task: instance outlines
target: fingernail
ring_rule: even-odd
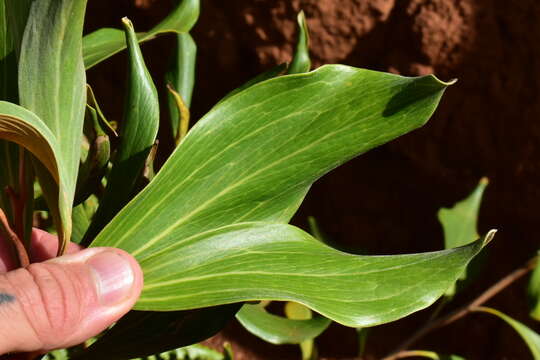
[[[113,305],[125,299],[130,295],[134,280],[134,275],[130,264],[128,260],[119,254],[111,251],[104,251],[92,257],[87,262],[95,275],[98,294],[101,304],[105,306]]]

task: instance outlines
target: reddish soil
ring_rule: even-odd
[[[305,11],[311,34],[311,50],[315,66],[334,62],[409,75],[433,73],[443,79],[458,78],[459,82],[448,90],[434,118],[422,129],[358,158],[327,176],[316,184],[294,222],[304,227],[306,215],[314,215],[331,238],[345,248],[385,254],[439,249],[442,245],[442,233],[435,216],[437,209],[464,197],[482,176],[489,176],[490,182],[481,211],[480,226],[482,233],[492,227],[501,229],[489,249],[488,265],[479,282],[457,298],[457,303],[463,303],[533,255],[539,247],[540,182],[540,62],[540,3],[535,0],[508,1],[497,0],[203,0],[201,20],[193,32],[199,46],[198,80],[192,111],[197,118],[229,90],[269,67],[290,59],[295,37],[295,17],[300,8]],[[485,315],[473,315],[427,337],[414,347],[459,354],[469,359],[525,359],[531,358],[521,340],[502,323]],[[91,29],[101,26],[117,26],[120,16],[129,15],[140,31],[158,21],[168,10],[168,2],[133,0],[114,1],[90,1],[89,17]],[[231,341],[240,359],[299,359],[296,347],[271,347],[246,333],[235,323],[211,342]],[[368,358],[379,358],[417,327],[428,314],[423,312],[396,323],[374,329],[368,343]],[[99,92],[110,95],[104,102],[112,117],[118,117],[122,108],[116,94],[121,94],[124,73],[122,55],[111,60],[113,68],[99,67],[90,73],[90,80]],[[343,359],[355,355],[355,331],[336,326],[319,340],[321,356]],[[539,330],[539,326],[527,319],[523,283],[518,283],[489,303]],[[163,53],[171,46],[167,38],[144,46],[151,68],[161,74],[165,63]],[[110,94],[111,82],[119,89]]]

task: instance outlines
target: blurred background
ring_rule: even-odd
[[[476,283],[456,298],[456,306],[468,302],[497,280],[532,257],[540,246],[540,92],[540,1],[531,0],[203,0],[201,18],[192,33],[198,45],[197,80],[193,97],[192,119],[198,119],[226,93],[264,70],[291,59],[296,33],[296,13],[304,9],[311,36],[311,52],[314,68],[327,63],[337,63],[412,76],[434,73],[443,80],[458,78],[459,82],[448,89],[437,112],[425,127],[364,155],[339,168],[316,183],[293,222],[306,230],[308,216],[314,216],[322,229],[339,247],[355,253],[391,254],[437,250],[443,248],[443,233],[436,217],[438,208],[450,206],[470,193],[483,175],[490,179],[480,213],[480,233],[492,228],[500,229],[495,240],[489,247],[487,265]],[[473,314],[424,338],[416,347],[460,354],[469,359],[529,359],[529,351],[512,329],[494,317]],[[138,31],[144,31],[161,20],[173,8],[169,0],[90,0],[87,14],[87,32],[106,26],[119,27],[121,17],[129,16]],[[121,119],[126,72],[124,53],[90,70],[88,81],[94,88],[102,107],[111,121]],[[274,346],[263,342],[233,323],[207,343],[219,348],[225,340],[232,343],[237,359],[299,359],[300,353],[297,346]],[[418,327],[430,314],[423,311],[397,322],[372,329],[368,340],[366,360],[380,358]],[[352,359],[357,352],[356,332],[334,324],[317,341],[321,357],[328,359]],[[524,280],[513,285],[488,303],[539,331],[540,325],[528,319]],[[164,36],[143,46],[144,55],[156,82],[162,80],[173,37]],[[173,146],[162,140],[161,151]]]

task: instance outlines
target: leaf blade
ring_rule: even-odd
[[[120,131],[120,143],[118,152],[113,162],[113,167],[109,175],[106,190],[99,207],[89,228],[82,243],[88,244],[95,236],[135,194],[137,181],[141,176],[148,155],[155,141],[159,126],[159,102],[156,88],[145,64],[136,36],[133,26],[128,19],[124,17],[125,36],[128,47],[129,63],[128,90],[125,103],[124,119]]]
[[[308,320],[298,320],[285,318],[268,313],[265,309],[258,305],[245,304],[242,308],[235,316],[239,321],[248,331],[262,339],[273,344],[299,344],[307,340],[311,340],[321,334],[330,324],[331,320],[318,316]]]
[[[522,338],[525,341],[535,360],[540,360],[540,335],[535,332],[520,322],[517,321],[503,313],[495,309],[486,307],[479,307],[474,311],[478,311],[488,313],[494,315],[498,317],[512,327]]]
[[[86,4],[86,0],[43,0],[32,2],[22,42],[19,64],[19,92],[21,105],[35,113],[48,127],[56,139],[58,150],[57,154],[60,174],[58,183],[54,186],[44,173],[37,167],[37,174],[41,181],[50,182],[44,189],[51,189],[58,185],[58,194],[43,194],[53,203],[49,205],[55,216],[60,241],[59,254],[62,254],[71,234],[71,210],[75,189],[80,157],[80,146],[84,116],[84,107],[86,102],[85,75],[82,58],[82,29]]]
[[[292,74],[308,72],[311,67],[311,62],[309,54],[309,33],[306,21],[304,12],[301,10],[297,17],[298,29],[298,38],[296,47],[292,62],[291,63],[288,70],[288,74]]]
[[[468,244],[478,238],[477,227],[477,221],[481,203],[484,192],[489,182],[487,178],[482,178],[472,193],[466,198],[458,202],[451,208],[441,208],[438,213],[438,218],[443,227],[445,243],[445,248],[451,248]]]
[[[486,239],[461,248],[430,253],[390,256],[357,256],[340,252],[325,245],[299,229],[285,224],[247,223],[225,227],[175,244],[152,257],[141,260],[140,264],[145,272],[145,283],[142,295],[136,305],[135,309],[168,311],[177,308],[192,308],[235,302],[267,299],[298,302],[333,320],[348,326],[359,327],[371,326],[397,319],[428,306],[438,298],[461,273],[468,262],[492,237],[491,233]]]
[[[84,61],[86,70],[126,48],[123,31],[112,28],[103,28],[83,37],[83,45]],[[188,32],[193,26],[198,18],[200,10],[200,0],[182,0],[174,10],[161,22],[148,32],[138,34],[139,41],[144,42],[152,39],[159,34],[170,32],[183,33]]]
[[[201,231],[243,221],[270,221],[287,222],[296,210],[312,182],[327,172],[353,157],[422,125],[428,119],[447,85],[432,77],[408,78],[342,66],[327,66],[310,73],[275,78],[255,85],[221,103],[194,126],[148,187],[121,212],[119,217],[99,235],[96,243],[122,247],[136,255],[147,256],[173,239],[187,237]],[[376,93],[368,99],[358,91],[364,86]],[[123,221],[122,218],[138,219],[137,224]],[[135,240],[131,234],[135,232],[139,233]]]

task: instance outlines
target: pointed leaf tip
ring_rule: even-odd
[[[496,229],[491,229],[485,236],[483,240],[483,246],[485,246],[489,244],[492,241],[498,230]]]
[[[129,18],[127,17],[123,17],[121,20],[125,28],[129,30],[133,29],[133,24]]]
[[[440,79],[435,75],[433,74],[429,74],[431,75],[426,75],[430,77],[436,82],[444,87],[447,87],[456,84],[458,80],[457,78],[454,78],[447,81],[444,81]]]
[[[489,178],[484,176],[480,179],[479,184],[485,186],[489,185]]]

